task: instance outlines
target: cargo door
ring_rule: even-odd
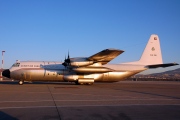
[[[44,80],[48,80],[50,81],[53,80],[51,81],[56,80],[57,74],[57,73],[52,66],[53,64],[54,66],[55,62],[44,62],[44,70],[45,68],[44,73]]]
[[[26,73],[24,72],[21,73],[21,78],[22,80],[26,80]]]

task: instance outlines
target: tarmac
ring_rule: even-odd
[[[72,83],[49,83],[44,82],[24,83],[24,85],[19,85],[18,82],[10,81],[0,81],[0,120],[173,120],[180,120],[180,82],[174,81],[123,81],[115,83],[95,83],[92,85],[76,85]]]

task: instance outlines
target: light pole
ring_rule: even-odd
[[[2,75],[3,69],[4,60],[3,59],[3,53],[6,51],[2,51],[2,60],[1,73],[1,77],[0,75],[1,79],[0,78],[1,82],[3,79]]]

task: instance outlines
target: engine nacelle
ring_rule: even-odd
[[[72,58],[70,59],[71,63],[71,66],[78,67],[86,66],[94,64],[94,61],[90,61],[86,59],[88,58]]]
[[[87,74],[100,73],[112,72],[115,71],[109,68],[103,67],[79,67],[77,68],[73,68],[73,72],[74,71],[77,73],[84,73],[82,74],[86,73]]]

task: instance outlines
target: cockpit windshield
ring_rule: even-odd
[[[20,65],[20,63],[15,63],[11,66],[14,67],[19,67]]]

